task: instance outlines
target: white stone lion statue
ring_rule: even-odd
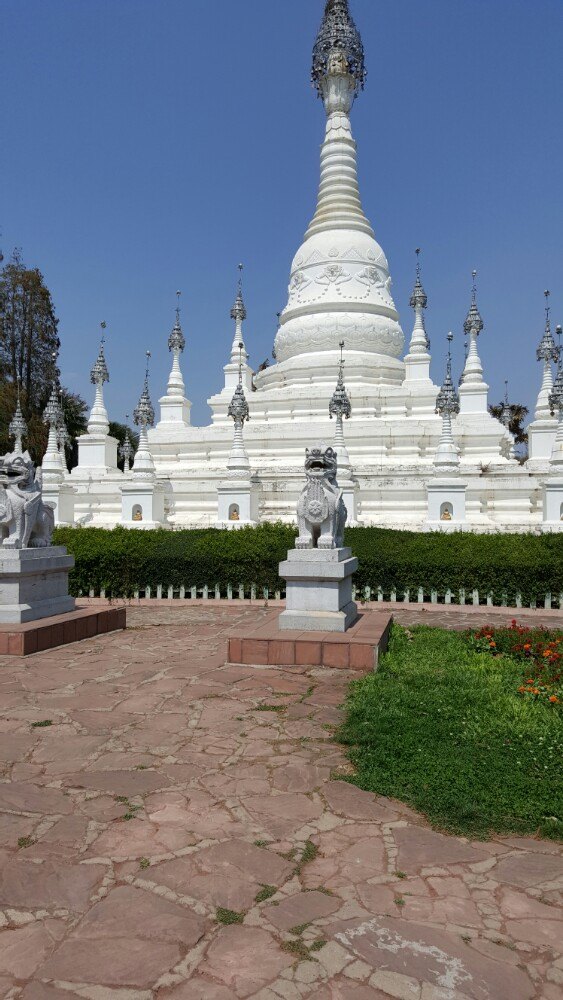
[[[337,467],[337,455],[333,448],[320,445],[306,450],[305,468],[306,482],[298,502],[297,510],[299,533],[296,543],[296,549],[307,549],[311,548],[328,549],[343,547],[343,535],[347,516],[347,512],[342,496],[342,491],[338,486],[336,479]]]
[[[0,461],[0,535],[2,546],[8,548],[42,547],[51,545],[52,534],[54,529],[54,513],[52,508],[43,502],[41,472],[36,470],[28,451],[24,453],[13,453],[5,455]]]

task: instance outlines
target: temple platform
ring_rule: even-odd
[[[279,611],[273,611],[254,628],[245,625],[233,630],[228,639],[228,659],[229,663],[262,666],[304,667],[320,667],[369,671],[377,669],[379,655],[386,651],[393,616],[386,611],[360,611],[355,624],[345,633],[279,630]]]
[[[32,622],[0,625],[0,655],[24,656],[94,637],[100,634],[126,629],[126,607],[106,608],[80,606],[73,611],[60,615],[40,619]]]

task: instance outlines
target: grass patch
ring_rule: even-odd
[[[309,946],[309,951],[313,953],[322,949],[327,943],[327,939],[317,939]]]
[[[563,721],[559,705],[527,700],[517,693],[528,667],[509,655],[497,656],[474,649],[466,636],[450,631],[417,626],[409,635],[397,625],[393,629],[388,653],[383,658],[378,672],[353,683],[347,701],[347,717],[338,734],[358,772],[351,780],[363,789],[402,800],[425,814],[435,827],[457,834],[484,838],[493,833],[536,834],[555,839],[563,839]]]
[[[260,890],[255,897],[255,903],[261,903],[269,899],[276,894],[277,890],[276,886],[266,885],[262,885]]]
[[[295,927],[290,928],[289,933],[293,935],[298,937],[302,935],[307,928],[311,925],[311,922],[307,922],[302,924],[294,926]]]
[[[51,719],[47,719],[38,721],[31,724],[31,728],[43,728],[52,726],[53,723]]]
[[[139,862],[139,867],[143,870],[147,870],[150,866],[150,861],[147,857],[142,857]]]
[[[234,911],[226,908],[218,907],[216,911],[216,921],[224,925],[242,924],[245,914]]]
[[[307,840],[304,848],[300,862],[301,866],[307,864],[313,861],[318,856],[319,850],[317,846],[311,841]]]
[[[306,842],[299,861],[295,869],[294,874],[298,876],[300,875],[304,866],[315,860],[319,852],[319,850],[311,840],[307,840]]]
[[[35,842],[32,837],[28,836],[24,836],[19,838],[18,839],[18,848],[23,849],[27,848],[33,845]]]
[[[281,713],[287,709],[287,705],[270,704],[261,704],[254,707],[254,711],[273,712]]]
[[[294,941],[286,941],[281,944],[281,950],[292,955],[301,960],[308,960],[310,957],[310,952],[306,945],[300,940]]]

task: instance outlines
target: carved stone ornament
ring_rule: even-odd
[[[8,453],[0,461],[0,530],[3,547],[17,549],[43,547],[51,545],[52,535],[54,528],[54,510],[42,501],[42,488],[41,471],[37,470],[28,452],[24,453]]]
[[[311,548],[328,549],[343,547],[343,536],[347,513],[340,489],[336,480],[337,466],[337,455],[333,448],[319,445],[306,450],[305,468],[306,482],[298,502],[297,511],[299,534],[296,543],[296,549],[307,549]]]

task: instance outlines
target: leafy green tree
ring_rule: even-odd
[[[521,404],[509,404],[511,415],[509,426],[510,432],[514,435],[516,444],[527,445],[528,439],[528,435],[524,428],[524,422],[529,412],[528,408]],[[491,415],[497,419],[501,420],[505,404],[502,402],[497,405],[489,405],[489,411]]]
[[[26,268],[23,262],[21,250],[15,249],[11,259],[0,272],[0,379],[4,382],[20,383],[26,399],[35,406],[41,407],[47,400],[54,375],[58,374],[56,367],[56,359],[60,346],[58,334],[58,322],[50,293],[39,270]]]
[[[23,442],[37,464],[41,461],[46,447],[48,430],[43,421],[43,413],[52,388],[53,379],[59,375],[56,360],[60,346],[58,334],[58,322],[50,293],[39,270],[25,268],[20,250],[15,249],[11,259],[0,271],[0,453],[10,452],[14,444],[8,429],[17,405],[17,387],[19,382],[21,406],[28,430]],[[70,467],[77,463],[77,448],[74,438],[86,430],[87,406],[80,396],[63,388],[61,394],[61,403],[70,441],[67,451]]]

